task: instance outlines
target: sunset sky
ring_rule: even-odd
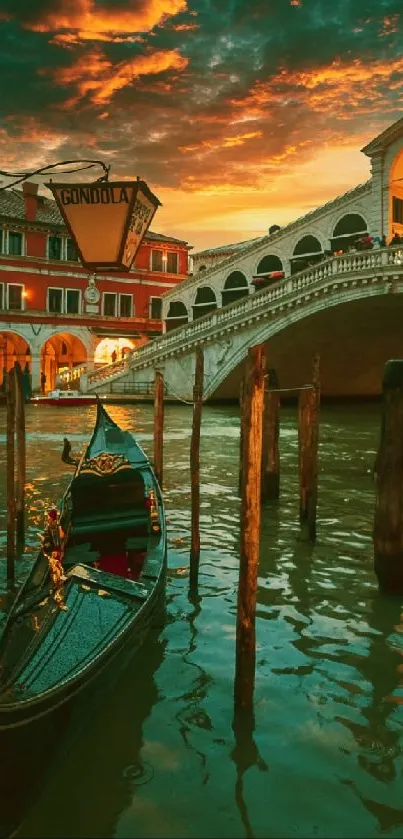
[[[271,224],[284,224],[369,178],[369,161],[359,149],[403,114],[403,0],[199,0],[0,0],[1,119],[0,124],[0,169],[19,172],[69,158],[100,158],[112,166],[111,177],[143,177],[163,203],[153,222],[153,229],[189,241],[197,250],[264,235]]]

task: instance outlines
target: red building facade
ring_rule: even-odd
[[[149,231],[138,251],[131,271],[127,273],[110,271],[92,275],[80,263],[54,201],[37,194],[37,185],[29,182],[22,189],[0,192],[0,370],[8,370],[17,359],[22,365],[29,364],[34,391],[39,388],[41,372],[46,375],[46,390],[54,387],[59,373],[67,368],[91,368],[96,364],[103,364],[161,333],[161,295],[188,277],[188,242]]]

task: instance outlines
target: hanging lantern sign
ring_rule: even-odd
[[[143,180],[117,182],[99,181],[90,184],[50,183],[45,185],[51,190],[84,267],[94,271],[105,269],[129,271],[139,247],[161,202],[151,191]]]

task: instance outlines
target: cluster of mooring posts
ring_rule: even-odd
[[[320,355],[313,357],[311,383],[299,387],[283,389],[279,387],[275,370],[267,369],[265,345],[258,345],[249,349],[240,395],[241,420],[240,437],[239,493],[241,498],[240,537],[240,557],[236,636],[236,657],[234,698],[235,712],[252,712],[255,676],[255,618],[260,541],[261,501],[278,500],[280,493],[279,417],[281,393],[298,393],[299,539],[314,542],[316,538],[320,388]],[[375,570],[381,591],[393,594],[403,594],[403,360],[387,362],[383,383],[383,407],[380,444],[375,467],[376,483],[374,534]],[[190,449],[191,523],[190,570],[189,590],[192,595],[197,594],[200,554],[200,466],[199,453],[203,392],[204,360],[202,348],[196,349],[193,397],[193,419]],[[162,372],[157,372],[155,379],[154,463],[158,477],[162,480],[164,387]]]
[[[316,519],[318,488],[318,455],[320,388],[319,356],[314,356],[311,384],[289,389],[279,389],[275,371],[267,369],[264,344],[249,348],[240,397],[241,406],[239,492],[241,498],[239,579],[236,634],[235,711],[252,711],[255,674],[255,619],[260,537],[261,505],[263,500],[277,500],[280,493],[279,418],[281,392],[298,392],[299,498],[300,539],[314,541],[316,537]],[[375,481],[375,509],[373,535],[375,571],[381,592],[403,596],[403,360],[391,360],[385,365],[380,440],[374,469]],[[6,470],[7,516],[7,583],[13,585],[15,577],[15,558],[24,546],[25,520],[26,447],[25,440],[25,397],[21,367],[17,362],[6,376],[7,447]],[[204,357],[202,347],[196,349],[193,397],[193,417],[190,450],[191,530],[189,595],[197,596],[200,555],[200,437],[203,399]],[[154,397],[154,469],[162,487],[163,481],[164,380],[162,372],[156,370]]]
[[[15,577],[15,562],[17,551],[23,550],[25,533],[25,498],[26,464],[25,419],[25,398],[23,384],[23,375],[19,363],[15,363],[14,367],[6,374],[6,470],[7,504],[7,545],[6,549],[7,563],[7,584],[13,585]]]

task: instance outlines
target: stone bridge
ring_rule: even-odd
[[[138,349],[120,369],[107,368],[89,373],[81,379],[81,390],[103,393],[132,392],[150,387],[157,369],[163,372],[168,396],[188,400],[192,398],[195,347],[201,344],[205,357],[205,399],[237,398],[248,347],[266,342],[269,366],[276,369],[281,387],[292,388],[309,382],[312,356],[318,351],[321,356],[322,393],[328,396],[371,396],[380,392],[383,364],[388,358],[403,357],[403,252],[400,247],[375,249],[336,256],[176,329]]]

